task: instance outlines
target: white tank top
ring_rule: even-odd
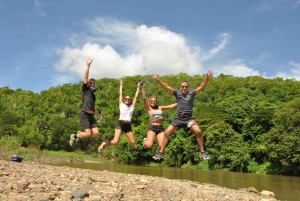
[[[122,120],[131,122],[132,114],[133,116],[134,106],[132,104],[129,106],[128,106],[124,103],[123,103],[119,105],[120,111],[120,115],[119,120]]]

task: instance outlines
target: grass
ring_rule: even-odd
[[[99,158],[98,154],[90,155],[86,154],[81,151],[69,152],[61,151],[57,151],[41,150],[35,147],[31,147],[25,148],[20,146],[20,144],[16,138],[12,137],[2,137],[0,140],[0,160],[10,161],[14,155],[21,157],[24,160],[36,162],[44,164],[49,164],[53,165],[61,163],[67,163],[72,162],[81,163],[86,161],[101,162],[108,162],[106,160]]]

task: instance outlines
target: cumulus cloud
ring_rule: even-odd
[[[72,46],[57,50],[60,59],[55,65],[56,70],[64,77],[67,72],[78,78],[82,77],[86,66],[85,59],[88,55],[93,58],[93,63],[90,69],[90,77],[97,79],[106,77],[113,78],[119,78],[125,76],[152,74],[154,72],[160,75],[173,74],[184,72],[190,75],[207,73],[208,67],[212,67],[214,71],[214,75],[222,74],[231,74],[237,76],[243,76],[258,75],[258,72],[248,67],[239,60],[231,61],[227,61],[216,66],[209,64],[215,61],[216,57],[222,54],[231,37],[229,33],[220,34],[212,48],[206,51],[201,51],[201,47],[197,46],[191,47],[187,45],[187,40],[184,35],[172,32],[164,27],[155,26],[151,27],[144,25],[137,25],[133,23],[120,21],[109,18],[98,18],[92,21],[87,21],[83,22],[86,32],[81,34],[73,34],[70,38],[70,42]],[[205,62],[205,67],[202,66]]]
[[[186,43],[186,39],[181,35],[167,30],[163,27],[148,27],[145,25],[135,25],[127,22],[123,22],[104,18],[99,18],[88,23],[87,22],[90,32],[76,36],[81,39],[76,45],[80,47],[66,47],[57,51],[61,59],[55,65],[56,70],[62,72],[68,71],[82,77],[85,67],[85,57],[90,56],[93,58],[93,63],[89,74],[97,79],[105,77],[117,78],[125,76],[151,74],[155,72],[159,74],[177,74],[181,72],[185,72],[189,74],[204,73],[201,63],[199,61],[199,48],[190,48]]]

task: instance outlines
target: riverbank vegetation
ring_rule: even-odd
[[[154,162],[152,158],[157,145],[153,149],[147,150],[143,149],[142,143],[147,131],[149,122],[148,116],[144,108],[141,95],[139,96],[132,120],[132,127],[138,147],[135,151],[123,134],[118,145],[108,148],[102,154],[97,154],[97,147],[103,142],[113,138],[114,128],[119,116],[118,100],[119,80],[105,78],[97,80],[96,104],[104,119],[100,124],[100,135],[94,138],[83,139],[73,148],[69,146],[69,138],[71,133],[76,133],[80,128],[78,115],[81,107],[81,83],[64,85],[50,88],[39,93],[18,89],[14,90],[7,87],[0,88],[0,129],[1,149],[6,146],[34,147],[42,151],[86,153],[92,157],[99,157],[120,163],[179,167],[206,168],[216,170],[223,169],[240,172],[254,172],[293,175],[299,175],[300,165],[300,82],[292,79],[283,80],[282,78],[267,79],[260,76],[252,76],[244,78],[221,74],[211,79],[205,90],[196,96],[194,106],[194,115],[203,132],[206,152],[212,157],[209,161],[203,161],[199,159],[199,149],[194,134],[180,130],[173,134],[166,149],[165,159],[159,162]],[[151,75],[124,77],[124,94],[134,96],[137,81],[146,80],[146,91],[148,95],[156,95],[160,105],[167,105],[175,102],[175,97],[169,94],[153,80]],[[187,74],[161,76],[162,80],[177,89],[182,81],[188,81],[191,89],[198,87],[205,78],[205,75],[188,76]],[[176,109],[164,112],[164,126],[167,127],[176,115]]]
[[[37,162],[43,164],[56,165],[60,163],[68,163],[99,162],[109,162],[109,161],[98,157],[98,154],[90,155],[84,152],[79,150],[72,152],[60,151],[42,150],[38,148],[30,146],[26,148],[20,146],[20,143],[18,139],[14,137],[6,137],[8,136],[0,138],[0,160],[4,160],[8,161],[12,160],[12,157],[15,156],[22,158],[22,160]]]

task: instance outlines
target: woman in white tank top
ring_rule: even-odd
[[[103,150],[107,147],[112,145],[116,145],[119,142],[122,132],[124,132],[132,146],[136,149],[137,148],[133,133],[132,134],[131,123],[131,119],[133,114],[134,108],[136,104],[138,95],[139,95],[140,87],[141,87],[139,81],[138,83],[134,99],[132,100],[130,96],[125,96],[124,101],[123,103],[122,88],[123,82],[124,81],[120,80],[119,102],[120,115],[119,119],[115,128],[115,132],[114,137],[113,139],[107,142],[102,142],[102,143],[98,148],[98,152],[104,151]]]

